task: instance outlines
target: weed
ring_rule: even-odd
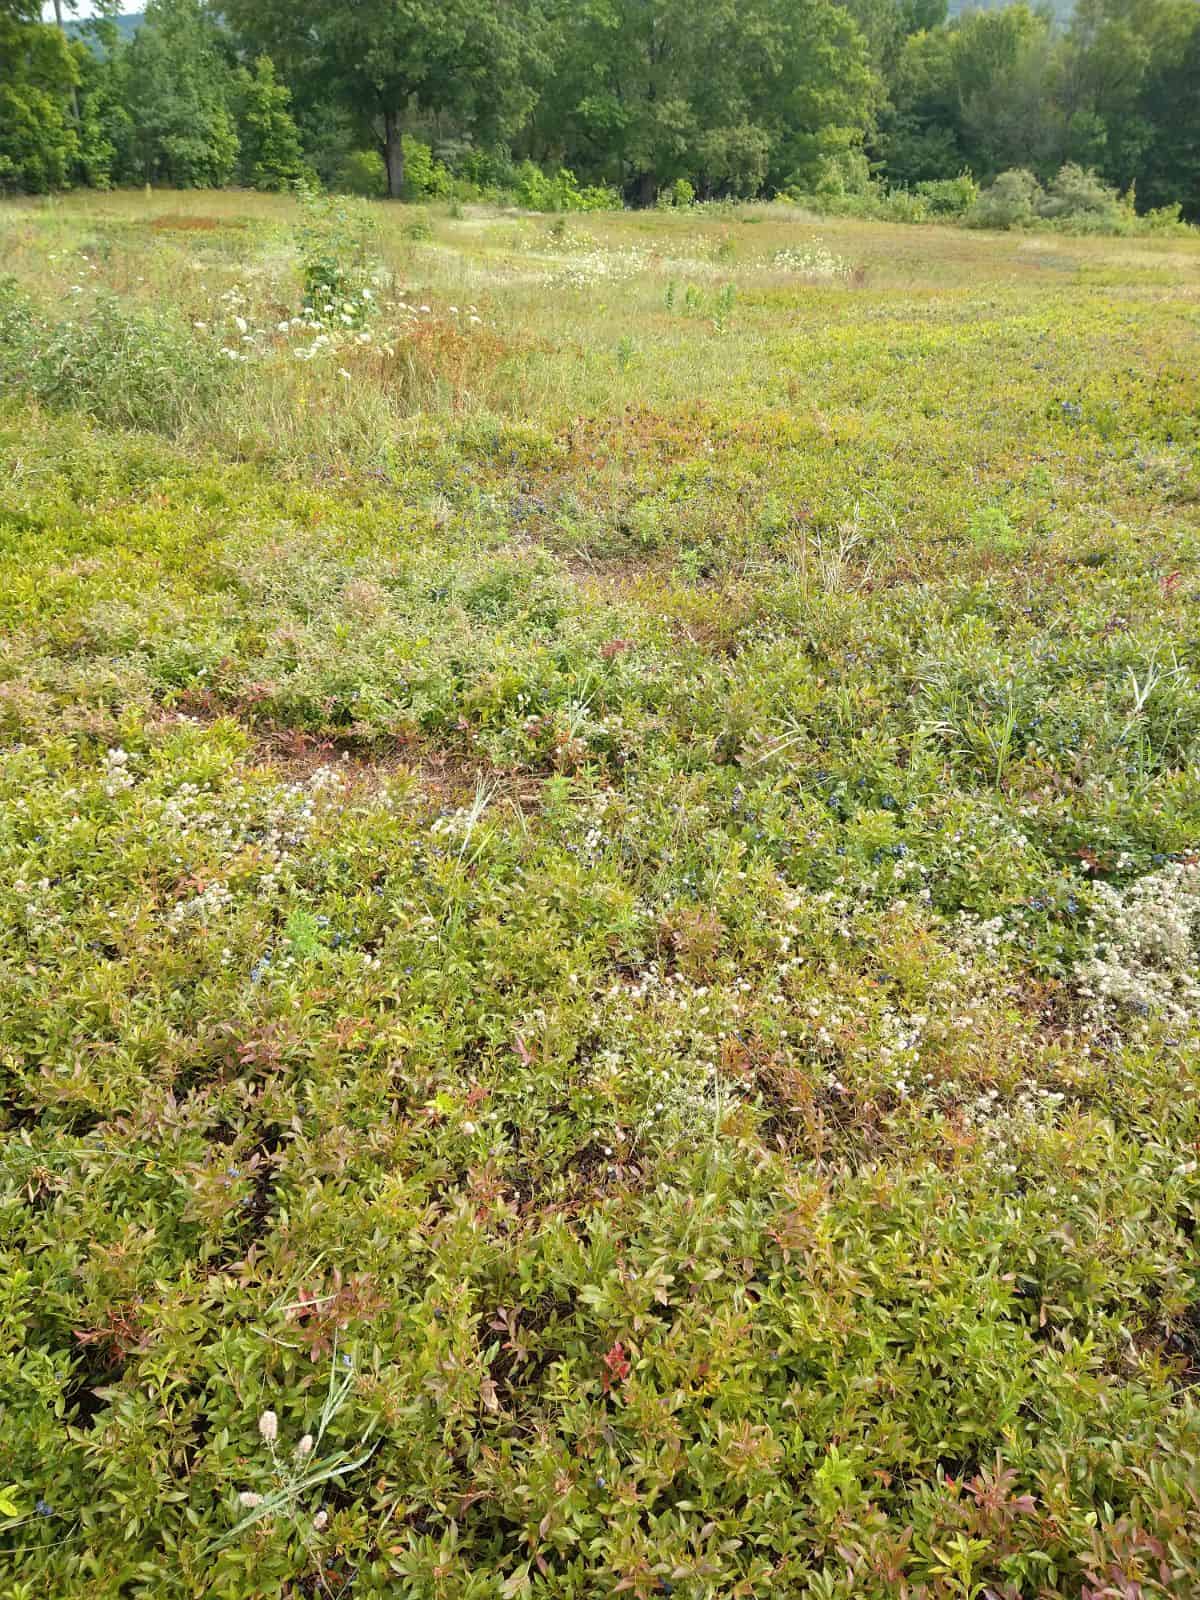
[[[303,303],[320,314],[331,315],[345,308],[359,321],[365,304],[362,291],[371,285],[374,263],[375,226],[370,213],[361,204],[344,197],[328,197],[304,188],[299,191],[303,216],[297,232],[297,253],[301,272]]]

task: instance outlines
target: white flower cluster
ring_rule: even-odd
[[[813,280],[831,280],[847,277],[851,270],[850,265],[845,259],[836,255],[818,239],[803,248],[787,247],[775,251],[771,259],[774,268]]]
[[[1200,977],[1196,974],[1200,948],[1200,863],[1175,863],[1139,878],[1122,892],[1102,883],[1095,886],[1097,905],[1094,921],[1097,936],[1095,954],[1077,966],[1076,977],[1100,1013],[1118,1008],[1182,1023],[1200,1018]]]
[[[328,784],[325,779],[310,787],[292,784],[265,791],[255,790],[236,777],[225,784],[218,794],[191,783],[182,784],[162,802],[161,820],[183,835],[200,835],[219,848],[222,858],[230,859],[248,845],[254,845],[261,856],[280,861],[306,842],[314,816],[314,800]]]
[[[624,249],[594,250],[579,253],[543,276],[541,281],[552,286],[571,288],[586,288],[603,281],[615,282],[630,278],[645,266],[645,254],[634,247]]]
[[[166,916],[166,925],[173,931],[177,931],[192,923],[205,926],[226,911],[232,902],[233,896],[227,885],[221,882],[214,882],[197,895],[176,905]]]
[[[113,747],[108,749],[104,757],[103,776],[103,786],[106,793],[111,797],[134,786],[135,778],[129,767],[129,754],[123,747]]]

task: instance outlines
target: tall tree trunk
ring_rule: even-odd
[[[393,199],[403,199],[405,170],[401,123],[398,114],[390,112],[384,114],[384,147],[389,197]]]

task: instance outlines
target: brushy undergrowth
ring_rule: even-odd
[[[273,1596],[928,1600],[1180,1596],[1200,1591],[1200,1169],[1200,989],[1200,461],[1196,247],[1187,241],[1047,240],[812,219],[787,206],[543,221],[490,212],[377,211],[191,194],[0,210],[0,1572],[11,1596]]]

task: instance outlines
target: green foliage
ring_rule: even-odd
[[[1037,167],[1052,159],[1060,134],[1056,101],[1049,80],[1055,72],[1048,20],[1025,4],[969,12],[945,29],[914,33],[904,44],[896,64],[886,147],[888,171],[893,180],[912,182],[942,177],[952,165],[988,179],[1004,168],[1022,165]]]
[[[831,202],[860,198],[877,199],[882,191],[872,180],[869,162],[864,152],[857,149],[844,149],[821,156],[812,188],[813,193]]]
[[[970,226],[1006,229],[1018,226],[1029,226],[1039,215],[1044,196],[1040,185],[1032,173],[1022,169],[1002,172],[994,182],[981,192],[966,219]]]
[[[259,57],[251,70],[239,68],[237,83],[237,97],[240,179],[246,186],[261,190],[287,189],[300,182],[312,182],[312,175],[304,160],[297,128],[291,113],[291,94],[287,87],[277,81],[273,65],[268,57]]]
[[[1125,222],[1133,220],[1131,207],[1123,206],[1116,192],[1103,183],[1094,171],[1086,171],[1074,163],[1062,167],[1051,181],[1039,206],[1039,214],[1048,221],[1072,225],[1082,231],[1090,228],[1107,232],[1118,231]]]
[[[126,103],[121,69],[112,56],[101,59],[77,45],[76,58],[80,66],[77,174],[89,187],[106,189],[120,173],[121,154],[129,150],[133,136],[133,117]]]
[[[1127,181],[1136,185],[1140,200],[1152,210],[1180,202],[1185,215],[1194,220],[1200,219],[1200,127],[1191,112],[1200,96],[1200,12],[1180,4],[1168,9],[1164,27],[1154,33],[1156,48],[1147,51],[1144,40],[1133,58],[1139,64],[1139,120],[1151,130],[1141,149],[1135,172]]]
[[[1117,233],[1131,231],[1138,223],[1132,208],[1092,172],[1070,163],[1061,168],[1044,191],[1033,175],[1025,170],[1001,173],[992,185],[981,191],[963,218],[970,226],[1006,228],[1042,224],[1073,232]],[[1150,219],[1149,228],[1167,226],[1176,219]]]
[[[986,506],[978,509],[971,517],[967,525],[967,535],[971,542],[980,549],[1006,560],[1016,560],[1022,555],[1027,543],[1013,526],[1003,508],[999,506]]]
[[[291,63],[313,91],[342,105],[351,117],[367,125],[375,118],[383,129],[391,196],[405,196],[404,120],[413,110],[425,115],[453,115],[461,126],[493,137],[507,133],[531,102],[525,70],[535,41],[525,5],[496,6],[477,0],[285,0],[228,0],[224,10],[243,37],[268,52],[285,71]]]
[[[581,212],[611,209],[619,206],[621,200],[614,190],[601,185],[581,187],[573,172],[560,168],[551,176],[530,161],[525,161],[516,168],[513,179],[513,193],[518,204],[530,210],[545,212]]]
[[[858,142],[872,92],[864,42],[843,9],[818,0],[786,5],[777,0],[712,5],[694,0],[674,0],[652,12],[637,4],[589,0],[565,13],[554,41],[555,68],[545,79],[533,123],[546,147],[564,148],[572,167],[586,178],[620,185],[635,202],[649,204],[682,177],[704,194],[756,194],[770,177],[799,182],[828,149]]]
[[[1043,182],[1066,165],[1097,169],[1108,186],[1124,191],[1136,185],[1151,206],[1194,193],[1198,148],[1183,106],[1200,91],[1200,22],[1191,0],[1080,0],[1067,31],[1053,29],[1050,19],[1021,4],[965,13],[948,27],[911,34],[899,51],[890,77],[890,105],[884,109],[882,148],[891,180],[913,182],[941,177],[956,166],[987,182],[1005,170],[1029,170]],[[1163,187],[1166,167],[1174,172],[1174,188]]]
[[[452,179],[447,167],[434,159],[431,146],[405,133],[402,140],[406,198],[412,200],[439,199],[448,197],[452,189]]]
[[[369,316],[377,237],[376,223],[366,206],[342,196],[327,196],[303,187],[299,192],[303,218],[296,232],[297,253],[302,282],[304,305],[319,316],[349,317],[356,327]]]
[[[922,200],[932,216],[959,218],[969,211],[978,198],[979,192],[978,186],[968,172],[957,177],[919,182],[914,186],[916,195]]]
[[[1044,10],[1023,2],[963,8],[948,22],[944,0],[720,0],[667,0],[651,11],[637,0],[583,0],[578,6],[419,0],[154,0],[138,29],[119,28],[109,0],[98,19],[51,29],[28,3],[4,11],[0,186],[45,192],[74,183],[285,188],[315,172],[324,183],[377,197],[379,175],[357,154],[379,141],[386,193],[397,200],[495,200],[526,189],[525,207],[578,209],[580,194],[603,210],[614,191],[636,206],[675,206],[675,194],[729,201],[782,193],[813,198],[831,214],[910,222],[963,216],[972,205],[964,184],[991,185],[1003,172],[1028,171],[1045,188],[1066,168],[1095,173],[1106,188],[1137,199],[1159,228],[1200,216],[1200,138],[1191,111],[1200,93],[1200,16],[1194,0],[1091,0]],[[1061,200],[1073,230],[1131,229],[1131,217],[1076,193]]]
[[[806,208],[828,215],[909,223],[921,223],[931,220],[935,214],[929,202],[923,194],[902,188],[890,189],[876,181],[868,179],[861,187],[841,182],[837,167],[824,166],[820,187],[810,192],[794,187],[789,190],[789,198]]]
[[[126,103],[132,111],[127,145],[120,153],[117,174],[119,181],[161,183],[180,188],[220,186],[230,181],[236,169],[239,143],[233,108],[234,78],[223,51],[217,26],[199,0],[149,0],[142,25],[119,58],[119,71]],[[252,137],[261,137],[263,129],[252,130]]]
[[[79,78],[74,58],[57,28],[0,13],[0,193],[15,190],[43,193],[66,186],[80,144],[68,117],[68,98]]]
[[[334,186],[340,191],[363,198],[379,199],[387,193],[387,170],[382,156],[375,150],[356,150],[348,153],[341,161]]]
[[[685,178],[679,178],[672,184],[663,188],[657,197],[656,205],[659,210],[687,209],[696,202],[696,193],[693,185]]]
[[[113,296],[102,295],[73,315],[47,317],[10,281],[0,281],[0,392],[25,392],[52,409],[76,408],[111,426],[177,431],[194,408],[202,408],[220,388],[223,364],[218,354],[170,314],[144,309],[130,309]]]

